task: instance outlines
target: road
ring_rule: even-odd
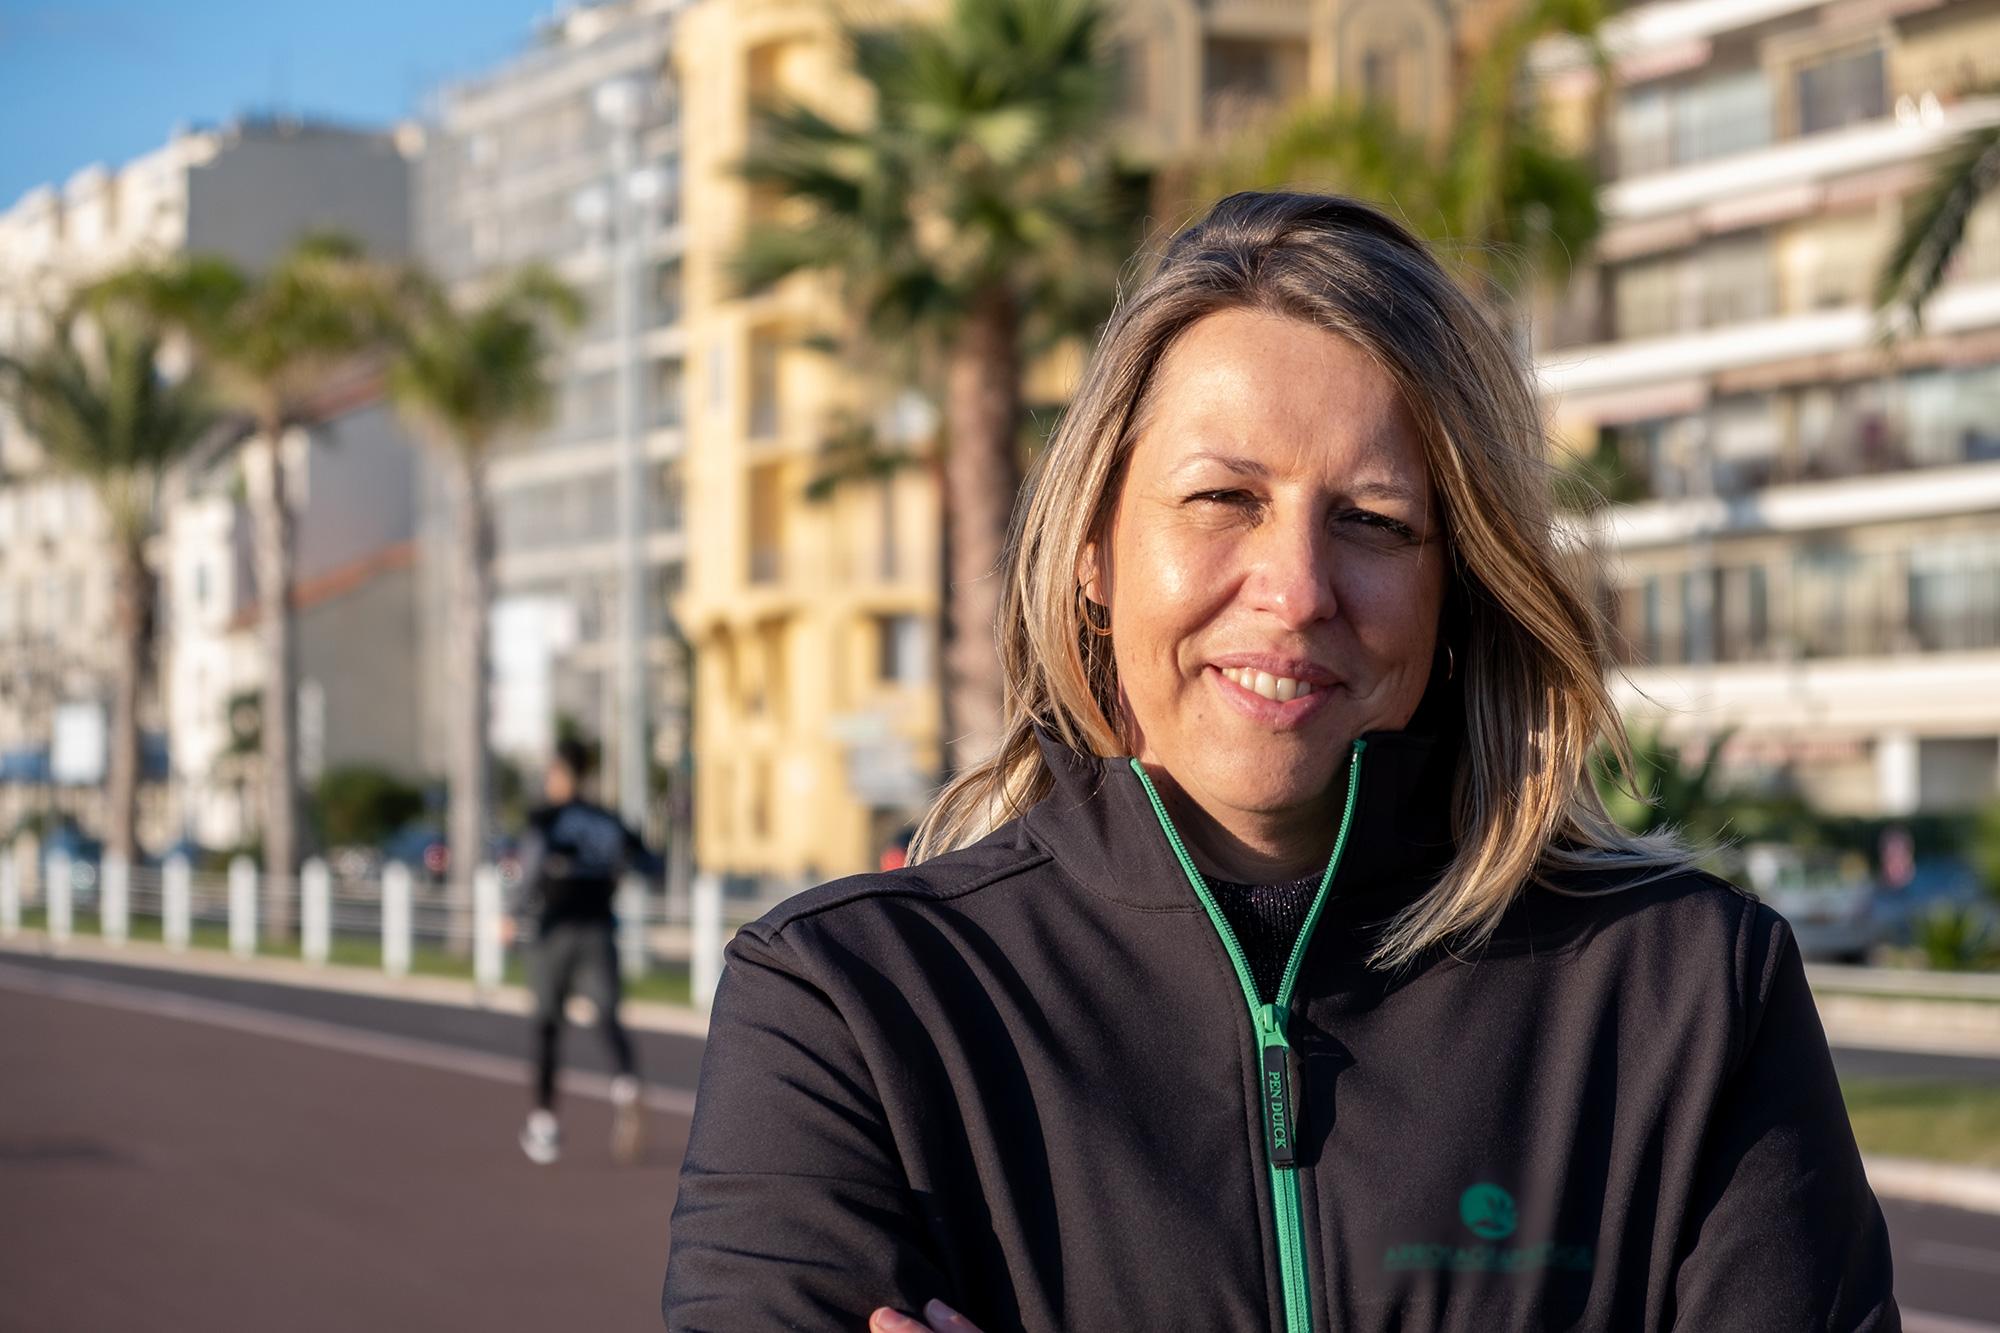
[[[608,1157],[603,1055],[592,1034],[570,1034],[575,1062],[584,1069],[565,1101],[566,1159],[553,1170],[531,1167],[512,1146],[524,1107],[519,1017],[232,979],[0,954],[0,1330],[42,1333],[141,1327],[160,1333],[491,1330],[655,1330],[674,1185],[702,1043],[673,1034],[637,1033],[648,1084],[650,1138],[643,1163],[621,1170]],[[1912,1333],[2000,1333],[2000,1217],[1885,1199],[1903,1305],[1941,1319],[1910,1318]],[[2000,1061],[1840,1051],[1843,1073],[2000,1082]]]

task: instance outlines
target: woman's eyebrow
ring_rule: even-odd
[[[1184,457],[1173,471],[1180,472],[1202,463],[1213,463],[1235,472],[1263,478],[1272,476],[1271,469],[1264,463],[1251,457],[1208,450],[1199,450]]]
[[[1275,474],[1268,464],[1253,457],[1207,449],[1189,453],[1172,470],[1177,474],[1204,463],[1218,465],[1232,472],[1267,480]],[[1392,500],[1421,505],[1424,499],[1420,489],[1398,480],[1384,478],[1362,480],[1345,489],[1349,500]]]
[[[1355,499],[1377,499],[1400,500],[1416,504],[1422,503],[1422,496],[1419,490],[1399,481],[1389,480],[1371,480],[1358,483],[1349,489],[1349,497]]]

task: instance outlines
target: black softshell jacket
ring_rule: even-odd
[[[946,1301],[988,1332],[1288,1328],[1254,1023],[1229,957],[1126,762],[1088,757],[1044,740],[1056,791],[974,847],[900,871],[835,882],[795,898],[734,938],[715,1006],[673,1225],[663,1309],[671,1330],[860,1330],[872,1308]],[[1886,1230],[1857,1153],[1795,943],[1782,919],[1743,892],[1695,872],[1594,897],[1529,889],[1485,948],[1387,975],[1363,963],[1378,926],[1432,883],[1451,852],[1445,822],[1455,750],[1403,731],[1368,737],[1346,848],[1302,966],[1290,1020],[1298,1187],[1313,1330],[1897,1331]]]

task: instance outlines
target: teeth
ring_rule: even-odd
[[[1274,701],[1285,702],[1311,694],[1314,688],[1312,684],[1292,678],[1279,677],[1251,668],[1224,668],[1221,673],[1228,679],[1242,687]]]

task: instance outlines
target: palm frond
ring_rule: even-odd
[[[2000,181],[2000,125],[1971,132],[1944,149],[1936,159],[1928,183],[1915,194],[1906,209],[1904,223],[1878,277],[1873,303],[1878,312],[1905,311],[1912,325],[1920,325],[1923,308],[1943,282],[1960,247],[1969,218],[1979,203]]]
[[[83,315],[69,311],[55,321],[53,334],[27,357],[0,356],[0,391],[52,466],[88,481],[97,490],[122,540],[135,540],[150,526],[152,498],[160,472],[184,455],[216,422],[217,414],[200,379],[190,376],[174,379],[161,372],[163,337],[159,329],[132,317],[131,311],[108,307]]]
[[[802,270],[830,273],[878,335],[899,337],[947,327],[976,293],[1000,282],[1033,314],[1041,293],[1063,286],[1049,270],[1059,262],[1074,287],[1079,259],[1103,241],[1107,254],[1082,268],[1104,275],[1098,292],[1107,310],[1116,266],[1135,238],[1130,197],[1115,184],[1101,132],[1116,84],[1107,55],[1103,11],[1094,0],[957,0],[940,22],[848,31],[853,66],[874,91],[874,114],[867,124],[845,126],[810,108],[788,105],[764,109],[739,171],[744,178],[787,199],[796,216],[751,228],[730,266],[739,287],[753,291]]]
[[[438,445],[476,456],[509,431],[534,427],[548,419],[555,392],[546,369],[559,334],[581,323],[583,300],[552,269],[531,264],[513,272],[482,299],[461,308],[429,278],[412,271],[402,279],[405,294],[390,371],[390,395],[406,418]]]
[[[264,273],[253,277],[226,260],[212,256],[186,256],[159,267],[141,268],[109,277],[86,292],[86,304],[97,306],[130,304],[184,336],[198,348],[224,394],[270,429],[296,423],[336,368],[388,342],[395,320],[396,295],[391,271],[362,257],[358,244],[336,233],[319,233],[304,238]]]

